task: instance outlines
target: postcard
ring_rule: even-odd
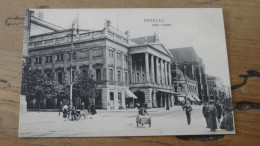
[[[129,9],[121,9],[26,9],[25,14],[24,30],[22,90],[20,98],[19,137],[101,137],[187,135],[204,135],[235,134],[234,118],[226,43],[222,8],[191,8],[175,9],[169,8],[137,9],[133,8]]]

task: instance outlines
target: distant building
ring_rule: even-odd
[[[185,102],[189,101],[191,103],[198,103],[201,101],[198,97],[198,85],[197,81],[191,79],[187,76],[184,75],[182,71],[178,68],[178,64],[176,62],[172,64],[172,81],[173,91],[179,93],[175,95],[175,105],[179,105],[183,103],[181,102]]]
[[[199,100],[200,100],[203,102],[208,101],[208,93],[207,80],[205,72],[205,67],[202,60],[197,54],[194,48],[192,47],[187,47],[183,48],[177,48],[168,50],[172,53],[173,57],[171,61],[173,63],[171,64],[177,63],[180,70],[183,72],[184,76],[193,81],[196,81],[197,83],[197,87]]]
[[[141,104],[146,103],[148,108],[157,107],[163,107],[167,104],[172,105],[174,101],[171,82],[171,68],[170,64],[172,55],[159,41],[158,35],[136,38],[131,38],[129,31],[123,32],[113,27],[110,21],[106,21],[103,29],[97,30],[78,30],[78,35],[73,35],[73,52],[71,52],[71,29],[64,29],[45,21],[34,17],[32,11],[29,16],[29,24],[27,28],[29,32],[28,51],[29,62],[32,67],[38,67],[42,74],[54,79],[58,84],[64,84],[70,77],[74,78],[79,74],[83,72],[93,75],[94,79],[99,83],[98,88],[99,96],[93,101],[97,108],[111,110],[116,110],[121,108],[134,107],[137,103]],[[58,107],[61,99],[65,102],[65,97],[61,98],[55,97],[46,97],[41,104],[41,108],[47,108]],[[36,108],[35,100],[28,101],[28,108]],[[72,66],[69,63],[72,54]],[[72,75],[69,73],[72,67]],[[80,99],[76,103],[80,105]]]
[[[224,91],[223,84],[221,78],[216,76],[207,75],[207,82],[209,90],[209,96],[211,100],[218,100],[219,98],[225,96],[223,95]]]

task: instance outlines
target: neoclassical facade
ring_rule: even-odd
[[[173,105],[173,94],[171,84],[171,67],[170,65],[171,55],[165,47],[159,41],[157,34],[147,37],[131,38],[129,31],[123,32],[113,27],[110,21],[106,21],[103,29],[94,31],[88,30],[78,30],[78,34],[71,35],[71,29],[63,29],[39,19],[30,14],[28,26],[29,37],[28,42],[28,56],[30,65],[39,69],[41,73],[51,78],[58,83],[63,84],[71,78],[76,78],[78,74],[85,72],[92,76],[99,83],[98,88],[99,96],[95,98],[94,102],[97,108],[111,110],[116,110],[122,108],[134,107],[137,103],[141,104],[146,103],[148,108],[157,107],[164,107],[166,104]],[[58,107],[60,100],[56,97],[46,97],[43,102],[42,108]],[[41,27],[48,30],[43,32],[37,33],[32,31],[36,31]],[[30,108],[34,108],[34,101],[29,101]],[[79,100],[75,104],[81,105]],[[72,68],[72,74],[69,72]]]

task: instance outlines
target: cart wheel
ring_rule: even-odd
[[[138,128],[138,122],[136,122],[137,126]]]
[[[151,122],[149,125],[149,129],[151,126]]]

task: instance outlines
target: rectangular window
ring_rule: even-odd
[[[117,72],[118,78],[118,82],[121,82],[121,71],[119,71]]]
[[[138,73],[137,72],[136,82],[139,83],[140,78],[140,74]]]
[[[62,72],[58,72],[58,83],[60,83],[61,85],[62,81]]]
[[[112,92],[110,92],[110,101],[113,101],[114,99],[114,93]]]
[[[47,75],[47,78],[51,78],[51,73],[47,73],[46,77]]]
[[[113,81],[113,69],[109,69],[109,81]]]
[[[73,59],[74,60],[76,60],[76,52],[73,52],[72,60]],[[70,60],[71,58],[71,53],[67,53],[69,54],[68,60]]]
[[[122,106],[122,94],[120,93],[118,93],[118,102],[119,106]]]
[[[96,69],[96,81],[101,81],[101,69]]]
[[[37,57],[34,59],[36,59],[35,63],[37,64],[41,64],[41,57]]]
[[[120,60],[122,59],[122,54],[121,56],[122,53],[121,52],[117,52],[117,59]]]
[[[128,81],[128,74],[129,73],[125,72],[125,83],[129,82]]]
[[[59,55],[55,55],[57,56],[57,61],[56,59],[57,63],[59,61],[63,61],[63,54],[57,54]]]
[[[52,61],[52,56],[46,56],[45,64],[46,63],[51,63]]]
[[[114,53],[113,50],[109,50],[109,57],[113,58],[114,55],[112,54]]]
[[[127,62],[128,62],[128,56],[126,55],[124,55],[124,61]]]

